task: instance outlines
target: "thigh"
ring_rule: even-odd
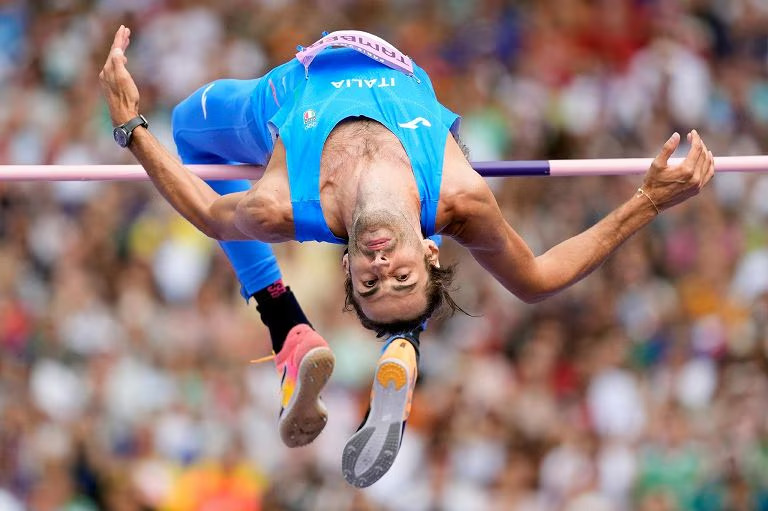
[[[180,156],[185,163],[247,163],[265,165],[271,152],[271,137],[265,139],[266,121],[259,122],[254,115],[252,97],[263,87],[262,78],[251,80],[222,79],[212,82],[200,88],[177,106],[173,112],[172,121],[174,138]]]

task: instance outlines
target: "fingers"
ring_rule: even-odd
[[[99,76],[101,87],[109,109],[113,124],[118,125],[138,115],[139,105],[139,93],[136,85],[126,67],[127,61],[125,51],[130,43],[130,30],[122,24],[116,32],[108,56]]]
[[[122,51],[122,43],[124,26],[122,24],[116,32],[114,37],[113,42],[110,48],[110,54],[114,52],[114,50],[119,49]]]
[[[130,42],[130,29],[122,24],[116,32],[114,38],[113,43],[110,49],[110,54],[118,49],[121,54],[126,50]]]
[[[706,148],[700,136],[696,130],[692,130],[689,135],[690,137],[691,146],[684,162],[684,166],[688,176],[689,182],[694,183],[700,188],[702,179],[704,177],[706,169],[704,166],[707,156]]]
[[[712,162],[713,158],[712,154],[707,148],[700,135],[696,130],[692,130],[687,137],[690,144],[690,148],[688,153],[679,168],[680,176],[681,181],[695,184],[699,191],[711,178],[710,171],[713,164]]]
[[[651,193],[654,198],[658,209],[663,210],[699,194],[701,190],[712,178],[715,172],[714,156],[696,130],[691,130],[687,136],[690,146],[688,153],[682,161],[670,165],[668,160],[679,144],[680,140],[679,134],[675,133],[664,145],[654,161],[645,179],[644,190]]]
[[[697,171],[702,171],[698,173],[702,176],[708,171],[709,162],[709,152],[705,144],[696,130],[692,130],[695,135],[695,142],[698,147],[698,157],[695,163]]]
[[[661,168],[666,167],[668,160],[678,147],[680,141],[680,137],[679,133],[675,132],[665,143],[659,153],[654,160],[654,164]]]
[[[713,153],[707,147],[696,130],[693,130],[690,134],[690,139],[692,144],[687,159],[688,163],[692,161],[692,172],[693,170],[692,180],[697,183],[699,190],[703,188],[713,177],[715,170]]]
[[[698,179],[699,175],[696,175],[696,170],[699,168],[700,160],[704,154],[704,146],[699,134],[696,130],[692,130],[688,135],[688,139],[691,145],[688,153],[685,158],[684,163],[692,173],[692,178],[695,177]]]
[[[114,38],[107,61],[107,64],[120,64],[123,66],[128,63],[124,53],[130,43],[130,29],[122,24],[116,32]]]
[[[711,178],[710,171],[713,167],[713,156],[706,146],[702,140],[701,144],[703,149],[702,156],[700,159],[700,177],[698,185],[701,190]]]
[[[715,159],[713,153],[710,151],[708,151],[709,157],[709,167],[706,174],[706,177],[702,185],[703,186],[707,184],[711,180],[714,175],[715,171]]]
[[[127,59],[124,53],[130,43],[130,29],[122,24],[116,32],[111,46],[110,51],[103,69],[99,75],[102,80],[112,77],[114,74],[124,70],[127,63]]]

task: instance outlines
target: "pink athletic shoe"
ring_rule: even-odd
[[[327,421],[327,411],[319,395],[329,378],[334,368],[335,358],[326,341],[314,330],[306,324],[300,324],[291,329],[280,352],[274,356],[278,372],[281,376],[281,408],[278,425],[281,438],[288,447],[296,447],[309,444],[321,433]]]

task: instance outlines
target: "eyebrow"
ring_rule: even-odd
[[[400,291],[413,289],[418,283],[418,281],[409,284],[393,285],[392,288],[395,291]],[[379,285],[376,286],[366,291],[362,292],[358,292],[358,295],[363,298],[369,297],[375,294],[379,289]]]

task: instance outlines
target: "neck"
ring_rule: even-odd
[[[373,211],[388,211],[400,218],[416,232],[421,232],[420,215],[420,204],[418,190],[410,166],[405,162],[385,159],[374,162],[368,162],[355,173],[358,177],[353,199],[348,202],[349,206],[344,208],[343,219],[347,232],[350,233],[355,220],[361,216]]]
[[[400,223],[407,222],[416,232],[420,232],[420,207],[419,194],[408,157],[402,145],[395,135],[380,123],[368,119],[356,118],[339,123],[329,135],[323,151],[321,177],[321,196],[323,210],[331,228],[338,236],[351,235],[355,220],[370,212],[383,211],[395,214]]]

